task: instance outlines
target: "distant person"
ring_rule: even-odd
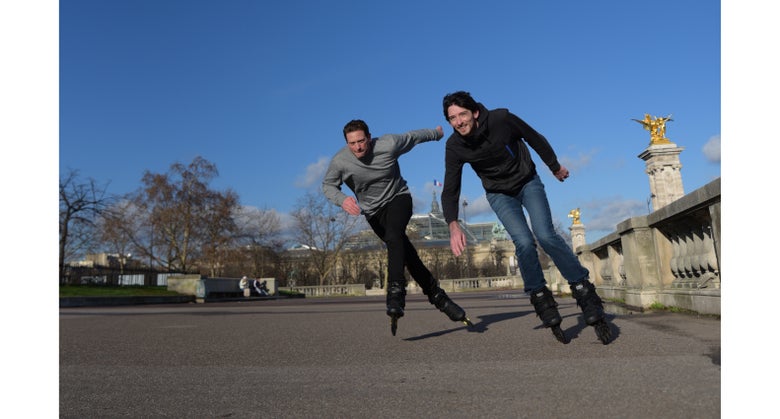
[[[241,290],[245,290],[245,294],[248,290],[249,293],[244,295],[247,296],[253,295],[262,296],[269,296],[269,291],[267,287],[267,281],[265,280],[261,281],[257,279],[248,280],[247,276],[243,276],[239,282],[239,287]]]
[[[265,280],[261,281],[255,278],[252,282],[255,292],[260,296],[267,296],[269,295],[269,291],[267,287],[267,281]]]
[[[391,317],[391,331],[395,336],[397,319],[404,315],[406,289],[407,281],[404,274],[404,266],[408,269],[410,274],[419,285],[429,301],[452,320],[470,324],[463,309],[451,300],[421,260],[415,248],[406,235],[406,228],[412,214],[412,198],[405,180],[401,175],[398,158],[420,143],[441,139],[444,131],[440,125],[434,129],[420,129],[401,134],[389,134],[373,139],[367,125],[363,120],[353,120],[344,125],[343,133],[347,144],[332,158],[322,183],[323,192],[327,199],[351,215],[357,216],[363,214],[374,232],[387,245],[388,273],[388,286],[386,298],[387,315]],[[341,184],[346,184],[356,197],[346,195],[341,189]]]
[[[525,290],[544,326],[550,328],[561,342],[569,342],[560,327],[562,320],[552,293],[546,285],[536,246],[536,240],[551,258],[568,283],[587,324],[594,326],[598,337],[605,345],[611,339],[611,331],[605,319],[602,302],[589,278],[589,271],[582,266],[574,253],[554,228],[550,209],[544,186],[537,172],[527,145],[531,146],[555,177],[562,182],[569,177],[569,170],[560,164],[554,151],[546,139],[523,120],[506,109],[489,110],[480,103],[476,102],[468,92],[459,91],[443,97],[443,114],[455,132],[447,139],[445,151],[445,176],[441,198],[444,217],[449,227],[451,251],[458,257],[466,248],[466,238],[458,222],[458,204],[460,197],[463,166],[468,163],[480,179],[488,201],[514,243],[518,264],[523,278]]]

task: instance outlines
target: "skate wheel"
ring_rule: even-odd
[[[556,339],[562,343],[567,344],[569,343],[569,339],[566,336],[561,327],[556,325],[557,326],[552,326],[551,329]]]
[[[396,317],[391,317],[391,332],[393,336],[395,336],[397,331],[397,322],[398,318]]]
[[[466,326],[470,327],[474,327],[474,324],[469,320],[471,319],[466,318],[462,321]]]
[[[598,337],[604,345],[608,344],[610,342],[612,333],[611,334],[611,329],[608,323],[602,320],[593,325],[596,333]]]

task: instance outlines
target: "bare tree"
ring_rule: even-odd
[[[137,218],[133,216],[133,205],[131,201],[125,200],[118,200],[116,203],[102,212],[98,225],[98,235],[99,243],[119,255],[120,272],[124,269],[128,256],[135,252],[138,247],[134,240],[134,233],[137,223]]]
[[[210,191],[204,195],[204,216],[207,221],[203,226],[204,239],[201,246],[202,259],[208,268],[210,276],[217,276],[217,272],[225,265],[230,247],[235,243],[236,234],[238,230],[234,218],[234,214],[238,208],[238,196],[232,191],[221,193]]]
[[[139,264],[144,263],[151,269],[154,265],[154,239],[153,230],[147,208],[143,203],[143,199],[140,193],[136,192],[117,200],[115,204],[105,210],[102,214],[100,222],[100,244],[106,248],[120,254],[132,253]]]
[[[273,210],[250,207],[241,207],[235,217],[236,224],[238,230],[237,241],[250,263],[247,272],[254,277],[263,277],[275,270],[271,265],[277,258],[276,252],[281,251],[283,242],[281,236],[280,216]]]
[[[440,246],[424,246],[420,245],[415,247],[417,247],[421,257],[434,277],[441,279],[450,279],[447,275],[445,268],[446,264],[455,263],[455,258],[450,250],[449,246],[444,247]]]
[[[365,285],[368,290],[375,287],[382,288],[386,278],[387,253],[384,249],[368,248],[362,248],[360,249],[349,249],[342,253],[340,260],[340,283],[360,283]]]
[[[59,263],[60,277],[64,278],[66,261],[74,257],[78,254],[89,250],[94,243],[95,225],[96,219],[110,203],[111,198],[106,195],[106,186],[100,186],[91,178],[86,181],[79,179],[78,171],[70,170],[65,177],[59,181]]]
[[[146,172],[142,179],[143,187],[131,197],[143,220],[144,228],[139,228],[136,232],[136,242],[142,246],[150,261],[160,265],[171,271],[187,272],[191,270],[191,264],[205,253],[213,252],[214,247],[225,243],[234,232],[232,215],[239,201],[232,191],[220,192],[209,189],[208,183],[219,174],[215,165],[198,156],[188,166],[178,163],[171,165],[169,172],[165,174]]]
[[[319,278],[319,285],[324,285],[327,279],[339,262],[339,258],[349,237],[355,233],[357,227],[364,218],[351,216],[340,208],[333,205],[323,195],[309,192],[299,200],[295,210],[291,214],[295,222],[297,230],[295,238],[299,244],[307,246],[309,260],[316,271]]]

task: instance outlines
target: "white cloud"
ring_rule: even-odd
[[[493,211],[485,195],[481,195],[481,196],[473,200],[467,199],[468,204],[466,207],[466,212],[465,216],[467,221],[471,222],[472,217],[489,216],[495,216]],[[463,212],[462,201],[461,203],[460,211]],[[463,218],[464,214],[460,214],[461,218]]]
[[[295,243],[295,239],[298,228],[295,220],[293,216],[289,213],[278,213],[279,218],[279,222],[280,236],[284,242],[284,246],[287,247],[298,243]]]
[[[641,215],[645,215],[649,212],[647,203],[634,200],[626,200],[616,197],[590,202],[585,205],[581,211],[582,222],[585,224],[587,231],[600,232],[614,232],[617,224],[629,218]]]
[[[714,163],[721,163],[721,138],[719,134],[710,138],[707,142],[702,148],[702,152],[707,160]]]
[[[280,223],[280,227],[283,232],[288,233],[296,228],[296,222],[292,215],[288,213],[278,213]]]
[[[577,172],[584,168],[588,167],[593,159],[593,157],[599,152],[595,149],[591,149],[585,153],[580,153],[574,158],[567,156],[562,156],[559,160],[562,165],[572,172]]]
[[[295,187],[306,188],[321,182],[330,162],[330,158],[326,157],[320,157],[318,161],[307,166],[305,173],[299,176],[295,183]]]
[[[420,196],[417,196],[421,194],[412,193],[413,203],[413,214],[421,214],[430,212],[432,205],[432,194],[425,193]],[[430,189],[426,183],[424,190],[432,189],[432,182],[429,182],[431,187]],[[436,198],[438,203],[440,201],[438,192]]]

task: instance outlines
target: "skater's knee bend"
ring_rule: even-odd
[[[536,253],[536,243],[532,240],[528,240],[523,239],[519,240],[514,240],[514,245],[518,254],[522,254],[530,252]]]
[[[536,238],[540,244],[543,248],[546,246],[548,247],[553,246],[557,246],[563,244],[565,245],[565,241],[554,231],[545,232],[535,233]]]
[[[404,242],[404,235],[401,233],[389,233],[389,232],[384,236],[383,240],[388,246],[393,245],[397,245],[402,246]]]

